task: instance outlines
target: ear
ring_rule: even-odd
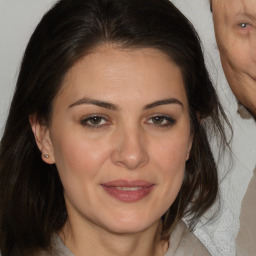
[[[42,160],[47,163],[50,164],[56,163],[55,162],[55,161],[53,153],[53,149],[51,140],[48,127],[44,124],[41,123],[38,119],[36,115],[30,115],[29,117],[29,121],[38,147],[42,154]]]
[[[189,140],[188,144],[188,148],[186,158],[186,162],[188,160],[190,156],[190,152],[192,147],[194,136],[195,135],[191,134]]]

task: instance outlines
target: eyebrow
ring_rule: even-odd
[[[89,104],[94,105],[111,110],[117,111],[120,108],[117,105],[110,103],[94,99],[88,98],[83,98],[79,100],[70,105],[69,108],[73,108],[72,107],[84,104]]]
[[[256,20],[255,16],[247,12],[239,12],[235,14],[235,17],[242,18],[247,18],[251,20]]]
[[[89,104],[94,105],[111,110],[117,111],[121,108],[117,105],[111,103],[98,100],[89,98],[82,98],[75,102],[70,105],[69,108],[73,108],[72,107],[84,104]],[[182,102],[175,98],[171,98],[167,99],[156,101],[145,106],[144,106],[143,110],[146,110],[163,105],[172,104],[177,104],[181,106],[183,109],[184,105],[183,106]]]
[[[170,99],[166,99],[154,102],[149,104],[144,107],[144,110],[150,109],[158,106],[170,104],[177,104],[181,106],[183,109],[184,105],[183,106],[182,102],[175,98],[168,98]]]

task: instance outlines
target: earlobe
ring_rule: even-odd
[[[53,152],[52,144],[49,133],[49,130],[47,126],[43,124],[41,124],[36,115],[31,115],[29,118],[30,125],[37,145],[42,154],[42,160],[47,163],[50,164],[56,163],[55,162]]]

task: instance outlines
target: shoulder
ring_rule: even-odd
[[[51,245],[52,249],[50,252],[42,251],[36,256],[74,256],[70,250],[66,247],[60,237],[56,234],[55,233],[52,237],[51,241]]]
[[[255,239],[256,235],[256,207],[255,203],[256,199],[256,167],[255,167],[253,176],[250,181],[246,192],[244,197],[242,201],[240,217],[240,228],[238,234],[236,238],[236,245],[237,255],[242,256],[251,255],[255,255],[256,247]]]
[[[181,222],[177,223],[171,235],[169,242],[169,248],[165,256],[185,256],[183,255],[190,256],[210,256],[210,254],[208,251],[196,236],[190,231],[189,230],[183,221],[179,221]]]

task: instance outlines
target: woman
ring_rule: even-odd
[[[0,154],[0,246],[2,256],[11,255],[193,255],[209,255],[207,251],[185,226],[181,219],[186,216],[190,229],[194,226],[199,218],[216,200],[218,189],[217,173],[206,132],[217,131],[224,145],[226,140],[222,125],[224,115],[206,69],[198,38],[191,24],[168,0],[61,0],[43,17],[32,36],[25,52],[2,142]]]

